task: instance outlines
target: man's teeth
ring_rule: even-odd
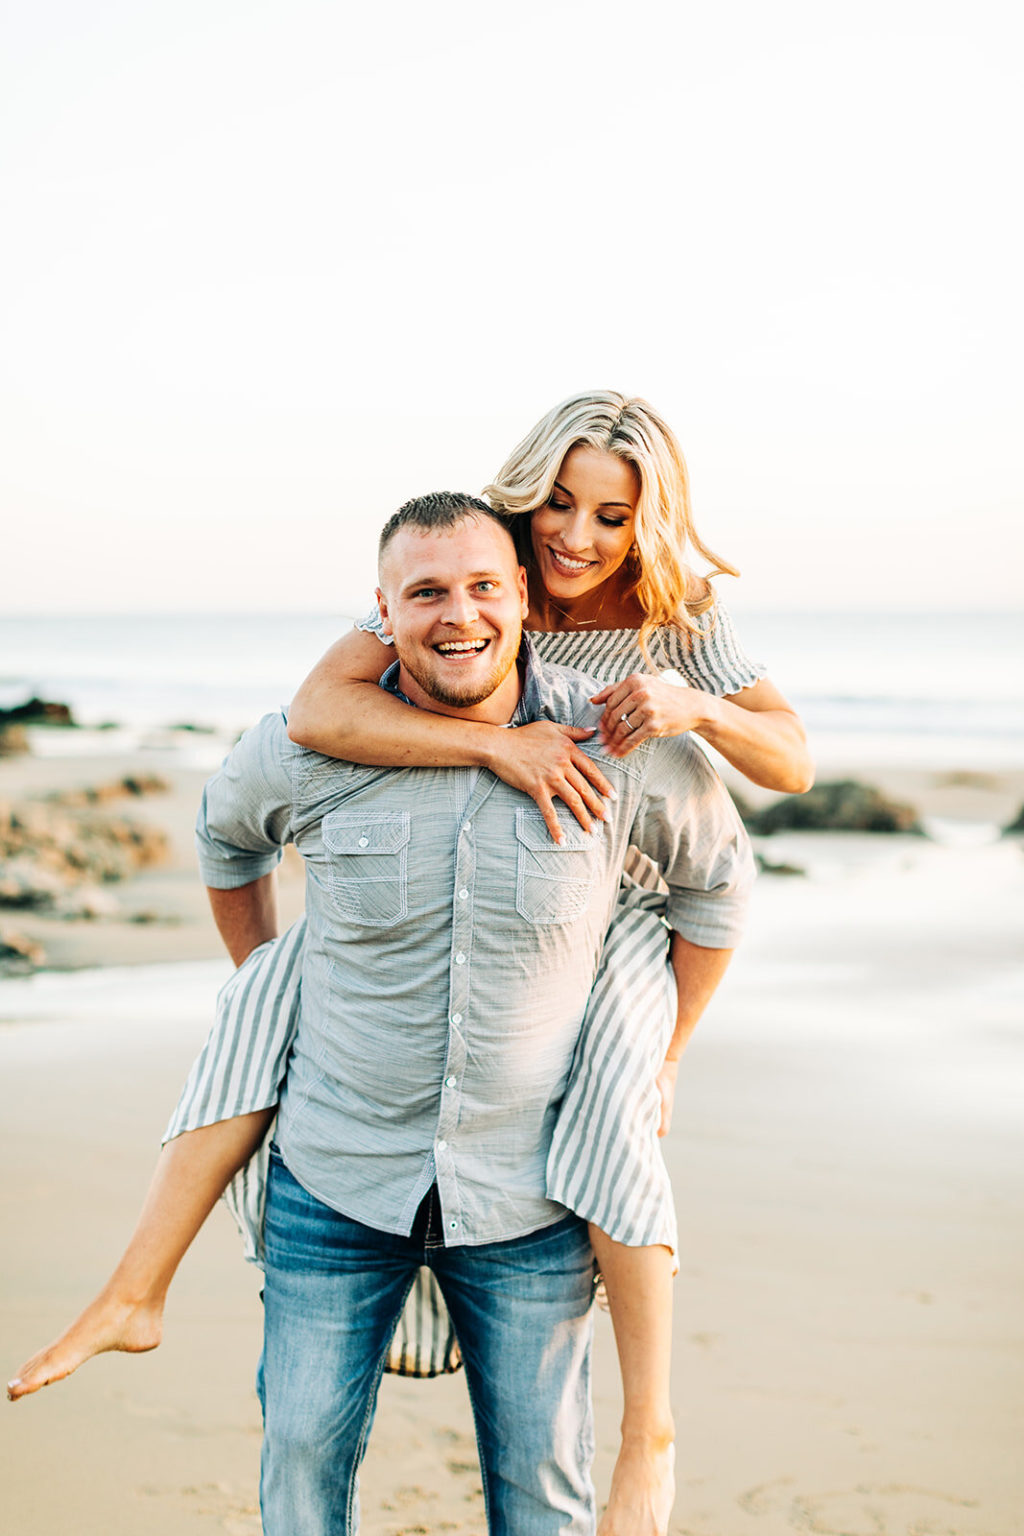
[[[552,555],[556,564],[562,566],[568,570],[575,571],[582,571],[588,568],[591,562],[574,560],[567,556],[558,552],[552,550]]]
[[[454,653],[461,653],[480,652],[488,643],[485,639],[475,641],[441,643],[435,648],[444,654]]]

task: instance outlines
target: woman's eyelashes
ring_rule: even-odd
[[[598,521],[604,526],[611,528],[619,528],[625,526],[627,519],[606,515],[598,514]],[[553,510],[560,512],[569,512],[573,510],[570,504],[549,499],[548,505]]]

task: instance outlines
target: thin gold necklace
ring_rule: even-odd
[[[571,614],[562,609],[552,601],[548,599],[550,607],[574,628],[579,628],[598,624],[598,617],[583,620],[574,618]]]

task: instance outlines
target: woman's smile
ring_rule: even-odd
[[[570,450],[562,462],[549,501],[535,510],[530,521],[535,564],[547,594],[558,603],[571,603],[596,590],[621,570],[633,544],[634,523],[640,487],[636,470],[628,461],[608,452],[580,444]]]

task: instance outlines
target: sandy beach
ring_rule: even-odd
[[[920,807],[936,839],[795,833],[772,838],[764,851],[809,873],[760,880],[747,941],[688,1052],[667,1152],[683,1234],[674,1359],[679,1485],[674,1536],[1011,1536],[1024,1531],[1021,1194],[1024,979],[1020,941],[1024,862],[1020,841],[995,837],[1024,802],[1024,775],[857,771]],[[189,831],[203,773],[160,765],[173,787],[132,807],[170,831],[172,861],[116,888],[123,917],[75,924],[18,913],[4,922],[45,942],[53,972],[0,983],[4,1260],[0,1277],[0,1355],[8,1373],[72,1317],[104,1278],[134,1220],[163,1127],[227,969],[194,872]],[[0,1412],[0,1521],[31,1536],[258,1534],[259,1415],[252,1384],[260,1333],[259,1273],[244,1265],[230,1218],[218,1209],[184,1265],[171,1297],[163,1347],[146,1357],[102,1356],[69,1381]],[[470,1413],[461,1376],[430,1383],[386,1380],[363,1481],[363,1529],[371,1536],[484,1532]],[[0,798],[114,777],[119,761],[68,757],[0,761]],[[607,1490],[619,1410],[613,1339],[603,1313],[596,1325],[597,1488]],[[301,908],[301,872],[289,861],[281,885],[285,921]],[[160,920],[130,921],[143,907]]]

